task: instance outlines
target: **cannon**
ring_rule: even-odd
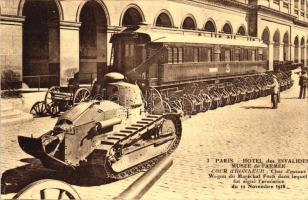
[[[82,102],[62,114],[58,119],[53,129],[37,138],[19,136],[18,139],[19,144],[23,151],[41,160],[42,164],[47,168],[69,172],[84,174],[88,176],[103,180],[110,179],[122,179],[149,168],[165,156],[173,152],[179,144],[182,131],[180,116],[178,113],[166,113],[162,110],[161,112],[149,113],[145,109],[140,88],[134,84],[128,83],[122,80],[110,81],[103,90],[102,94],[109,100],[105,100]]]

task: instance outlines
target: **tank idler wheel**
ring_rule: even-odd
[[[65,199],[80,200],[80,197],[74,188],[68,184],[64,182],[56,180],[47,179],[43,179],[32,183],[27,186],[17,193],[13,198],[14,199],[56,199],[60,200]]]
[[[47,111],[45,102],[43,101],[39,101],[35,103],[30,110],[30,112],[32,115],[40,117],[45,116],[47,115]]]
[[[87,101],[90,100],[91,93],[89,89],[85,88],[79,88],[75,93],[73,99],[73,104],[74,106],[80,103],[81,102]]]

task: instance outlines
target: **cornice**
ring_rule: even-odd
[[[296,19],[294,19],[294,24],[297,25],[303,26],[307,28],[308,28],[308,22],[303,21]]]
[[[260,5],[256,6],[254,6],[255,8],[258,12],[261,11],[262,11],[269,14],[274,14],[279,17],[281,17],[285,19],[291,20],[291,21],[295,19],[296,19],[296,17],[286,13],[281,12],[277,10],[270,8]]]

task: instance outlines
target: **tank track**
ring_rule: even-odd
[[[144,171],[148,170],[151,168],[163,158],[169,155],[176,149],[179,144],[181,136],[181,135],[178,135],[172,145],[166,153],[162,154],[143,162],[136,165],[121,172],[115,172],[109,167],[105,168],[107,175],[108,178],[118,180],[124,179],[131,176],[141,172]],[[181,128],[182,130],[181,123],[177,123],[177,120],[173,120],[175,123],[176,129],[181,134]]]

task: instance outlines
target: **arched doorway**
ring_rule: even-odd
[[[274,50],[273,54],[274,58],[274,61],[279,61],[279,56],[280,40],[280,34],[278,30],[276,30],[273,37],[274,46]]]
[[[240,26],[237,32],[238,35],[246,35],[246,31],[244,26]]]
[[[305,53],[305,41],[304,37],[302,37],[300,45],[301,45],[301,55],[300,62],[303,63],[304,63],[304,61],[305,55],[304,57]]]
[[[228,34],[232,34],[233,32],[233,31],[232,27],[230,23],[225,23],[222,29],[222,32]]]
[[[195,30],[197,26],[196,27],[196,23],[193,17],[189,16],[185,18],[182,25],[182,29],[186,29]]]
[[[268,48],[264,48],[263,53],[263,60],[265,60],[269,61],[269,53],[268,49],[269,51],[270,37],[270,33],[268,28],[266,28],[263,30],[262,37],[261,36],[262,40],[266,45],[267,43]]]
[[[283,59],[284,61],[289,60],[290,60],[289,47],[289,35],[287,31],[284,35],[283,40]]]
[[[53,0],[41,1],[34,1],[28,0],[25,1],[22,13],[25,17],[25,21],[23,27],[23,81],[30,87],[48,87],[54,85],[59,85],[60,60],[59,57],[60,52],[59,45],[60,47],[59,34],[60,36],[59,27],[59,11],[57,5]]]
[[[299,40],[297,35],[294,40],[294,62],[297,63],[299,62]]]
[[[164,12],[160,13],[156,19],[155,24],[155,26],[164,27],[173,27],[173,22],[171,16],[168,12]]]
[[[208,20],[205,25],[204,28],[205,31],[210,32],[216,32],[216,27],[214,21],[210,20]]]
[[[95,1],[89,1],[81,8],[80,19],[81,24],[80,31],[80,58],[79,79],[80,83],[89,83],[95,79],[101,80],[102,76],[107,72],[107,35],[107,19],[104,11],[100,4]]]
[[[134,26],[139,24],[144,21],[145,21],[143,14],[141,10],[135,7],[129,7],[125,12],[122,19],[121,25],[124,26]]]

